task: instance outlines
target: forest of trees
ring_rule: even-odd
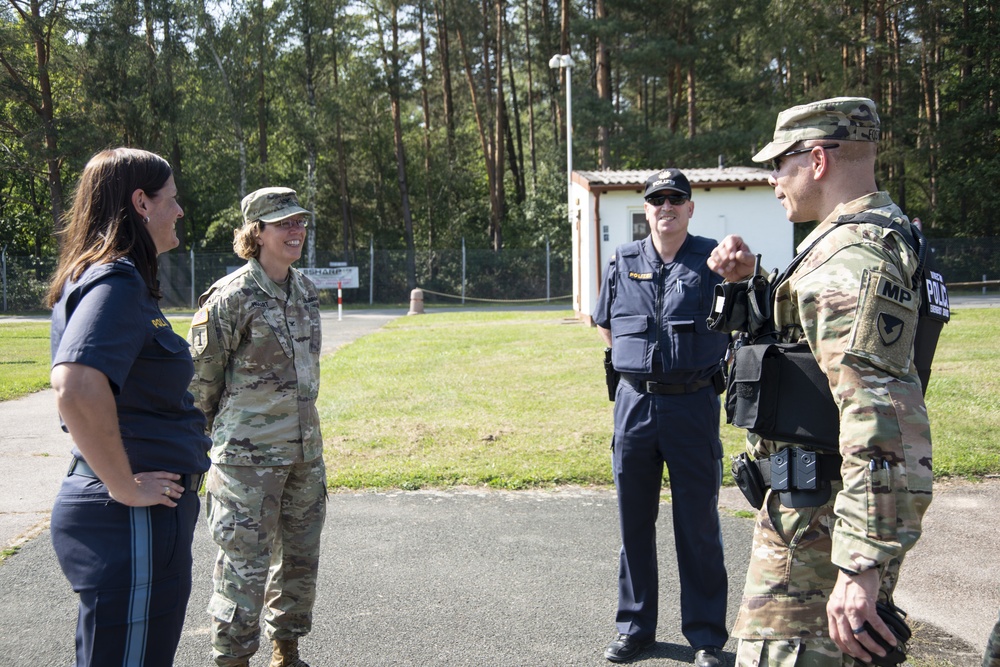
[[[416,249],[493,248],[569,247],[565,183],[565,74],[547,65],[553,54],[572,54],[573,167],[584,170],[750,165],[749,157],[770,138],[777,111],[793,104],[844,94],[871,96],[878,104],[884,127],[879,166],[880,185],[934,237],[991,237],[1000,211],[1000,55],[1000,0],[431,0],[0,0],[0,245],[15,255],[53,256],[60,222],[81,167],[98,148],[126,144],[158,152],[172,163],[186,215],[177,226],[183,249],[229,250],[241,196],[267,184],[293,187],[317,214],[316,247],[349,260],[369,246],[406,249],[410,276]]]

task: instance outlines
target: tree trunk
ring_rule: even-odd
[[[506,45],[508,73],[511,92],[511,106],[513,110],[513,127],[516,138],[512,136],[509,118],[505,108],[505,117],[509,120],[506,124],[507,146],[511,171],[514,177],[515,191],[515,199],[518,204],[525,202],[526,194],[520,114],[517,97],[513,66],[512,62],[510,41],[508,38]]]
[[[159,104],[161,99],[157,84],[157,51],[154,33],[154,20],[152,4],[151,0],[143,0],[143,16],[145,31],[146,55],[147,60],[146,67],[146,82],[149,112],[149,128],[145,144],[152,147],[158,147],[161,143],[160,120],[160,113]]]
[[[599,99],[605,101],[609,110],[611,105],[611,86],[610,65],[607,46],[602,37],[598,36],[596,44],[597,95]],[[599,158],[599,167],[603,170],[611,167],[610,135],[609,127],[605,124],[601,124],[598,128]],[[607,12],[605,0],[596,0],[596,13],[595,18],[598,23],[607,23]]]
[[[41,2],[37,0],[29,0],[29,14],[25,14],[21,6],[16,3],[11,3],[29,30],[34,47],[37,81],[37,85],[30,81],[31,77],[14,70],[4,56],[0,55],[7,72],[20,88],[29,91],[22,101],[29,106],[41,122],[44,141],[44,157],[46,164],[46,176],[49,193],[49,201],[54,230],[62,230],[62,212],[61,158],[58,153],[58,133],[54,120],[54,106],[51,81],[48,68],[51,53],[50,36],[53,26],[58,19],[55,12],[48,17],[49,22],[43,22],[40,9]],[[37,91],[39,104],[34,101],[34,96],[31,91]]]
[[[497,178],[495,167],[495,162],[491,143],[487,139],[486,121],[483,116],[478,99],[478,94],[468,55],[468,50],[465,43],[463,30],[458,26],[456,33],[458,38],[471,99],[471,104],[476,122],[486,169],[486,173],[492,211],[494,207],[494,198],[495,188],[494,183]]]
[[[301,31],[305,70],[306,103],[308,108],[309,126],[306,131],[307,183],[306,201],[308,210],[313,211],[312,220],[312,233],[307,234],[307,266],[313,269],[316,265],[316,239],[318,231],[316,227],[316,173],[318,157],[317,135],[318,117],[316,87],[315,83],[317,66],[313,45],[314,31],[313,27],[310,0],[302,0],[301,15]],[[267,146],[265,141],[262,146],[262,159],[266,161]],[[266,133],[266,121],[261,131]],[[266,106],[264,110],[266,116]]]
[[[184,191],[184,177],[181,146],[178,130],[178,102],[173,73],[174,55],[173,28],[173,15],[169,5],[165,11],[163,25],[164,37],[162,51],[167,103],[165,114],[168,141],[170,148],[170,161],[174,174],[175,182],[180,190]],[[177,220],[175,227],[179,241],[179,247],[185,250],[188,246],[188,230],[189,224],[193,227],[193,223],[189,223],[187,217],[183,217]]]
[[[561,139],[561,130],[562,124],[561,109],[559,101],[559,84],[561,80],[557,71],[550,68],[548,72],[548,78],[550,94],[548,99],[555,147],[558,149]],[[541,12],[542,36],[543,45],[546,49],[546,59],[554,54],[551,20],[549,14],[548,0],[540,0]]]
[[[524,0],[525,32],[525,59],[527,78],[527,105],[529,117],[529,149],[531,165],[532,185],[532,192],[534,192],[537,181],[537,169],[535,135],[533,70],[532,65],[532,54],[530,42],[530,27],[532,23],[530,19],[530,5],[529,0]]]
[[[257,87],[258,153],[258,157],[261,168],[261,183],[265,186],[269,184],[268,169],[268,133],[266,77],[267,51],[266,39],[267,35],[267,29],[265,25],[265,13],[263,0],[257,0],[255,5],[256,21],[259,31],[257,42],[258,56]]]
[[[340,201],[343,252],[345,261],[351,261],[356,250],[348,184],[348,176],[346,148],[343,139],[341,114],[338,110],[335,116],[335,136],[337,152],[338,186]],[[339,98],[339,85],[338,54],[335,42],[332,52],[332,62],[333,94],[334,98]]]
[[[428,87],[427,54],[427,42],[425,28],[425,16],[423,0],[419,0],[418,4],[419,22],[420,70],[420,81],[421,101],[424,118],[424,129],[423,133],[424,147],[425,213],[428,228],[427,232],[428,248],[434,249],[434,230],[432,184],[431,163],[431,119]],[[429,267],[430,272],[433,276],[433,262]],[[432,256],[429,252],[428,257]]]
[[[398,9],[394,4],[389,14],[391,41],[391,51],[387,53],[382,44],[384,66],[386,67],[389,84],[388,88],[393,126],[393,131],[397,179],[401,200],[401,210],[403,221],[404,240],[406,245],[406,269],[408,290],[412,291],[416,285],[414,233],[408,190],[405,149],[402,129],[400,89],[399,38]]]
[[[696,136],[697,128],[696,82],[695,69],[695,65],[692,61],[688,66],[687,75],[687,105],[688,127],[688,138],[692,139]]]
[[[491,226],[490,235],[494,251],[500,251],[503,246],[503,225],[506,213],[504,166],[504,143],[503,138],[504,128],[507,123],[506,106],[504,102],[503,67],[502,68],[505,6],[504,0],[496,0],[495,29],[495,90],[494,131],[495,162],[494,169],[494,191],[491,195]]]
[[[445,118],[447,153],[450,160],[454,158],[455,140],[455,128],[454,109],[452,85],[450,75],[451,70],[447,16],[447,0],[434,0],[434,5],[438,39],[437,50],[441,62],[440,66],[443,103]]]

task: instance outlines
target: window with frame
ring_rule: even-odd
[[[648,222],[647,222],[644,211],[633,211],[631,214],[631,240],[633,241],[640,240],[647,237],[650,233]]]

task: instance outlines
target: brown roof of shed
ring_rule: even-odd
[[[740,187],[766,185],[770,170],[752,167],[725,167],[723,168],[704,168],[682,169],[692,187],[706,189],[726,187]],[[573,171],[572,180],[589,191],[603,192],[617,190],[641,190],[648,177],[659,170],[641,170]]]

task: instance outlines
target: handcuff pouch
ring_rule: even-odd
[[[731,471],[734,481],[748,501],[754,508],[759,510],[763,506],[766,488],[759,470],[755,462],[744,452],[737,456],[732,457]]]

